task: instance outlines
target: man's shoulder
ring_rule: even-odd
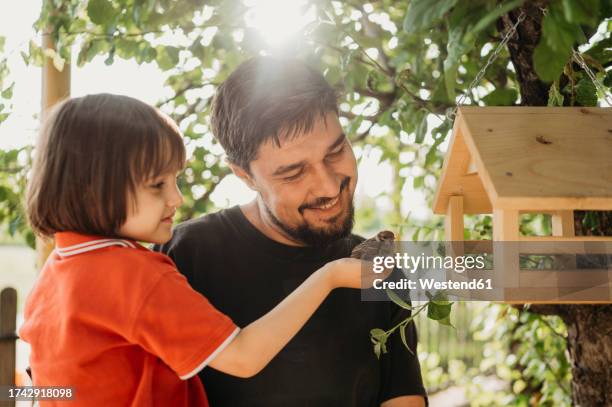
[[[228,225],[230,225],[235,214],[232,213],[236,207],[225,209],[182,222],[174,227],[171,240],[162,245],[156,245],[153,250],[160,251],[169,255],[174,259],[178,251],[199,252],[207,248],[212,248],[212,251],[227,238],[226,234],[229,233]]]
[[[354,234],[349,234],[349,235],[333,243],[326,249],[324,251],[328,257],[333,259],[337,258],[346,257],[350,257],[353,248],[365,240],[364,238],[358,235]]]
[[[359,235],[353,234],[352,233],[349,237],[350,240],[351,238],[351,241],[356,243],[357,244],[361,243],[366,240],[365,238]]]
[[[206,214],[199,217],[182,222],[175,226],[173,233],[173,240],[195,237],[201,239],[212,233],[217,233],[221,232],[228,222],[234,216],[233,212],[236,208],[229,208]]]
[[[347,240],[349,247],[350,245],[351,250],[356,246],[366,240],[365,238],[359,235],[355,234],[351,234],[345,238]]]

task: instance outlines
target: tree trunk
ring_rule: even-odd
[[[567,345],[572,365],[572,396],[575,406],[612,406],[612,305],[547,305],[532,305],[529,311],[547,315],[557,315],[562,318],[568,329]],[[517,34],[508,44],[511,60],[516,71],[520,87],[522,105],[533,106],[546,106],[548,97],[548,85],[538,78],[533,65],[532,54],[541,36],[543,9],[549,3],[543,0],[529,1],[522,7],[501,18],[498,22],[498,30],[504,34],[523,11],[527,17],[517,29]],[[596,234],[612,235],[612,217],[610,212],[600,212],[599,217],[600,224]],[[586,235],[594,232],[584,230],[582,222],[585,212],[575,211],[576,235]]]
[[[525,18],[521,24],[517,27],[517,32],[507,45],[520,87],[521,104],[527,106],[546,106],[548,99],[548,91],[549,85],[541,81],[535,71],[533,64],[533,53],[540,39],[542,31],[542,8],[546,7],[548,1],[530,1],[522,7],[502,17],[497,23],[500,33],[505,34],[508,30],[516,21],[521,12],[525,12]]]
[[[563,318],[568,328],[568,348],[572,362],[572,395],[574,403],[579,406],[612,406],[612,305],[564,305],[565,316]]]

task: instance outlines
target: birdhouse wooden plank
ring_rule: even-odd
[[[445,237],[449,241],[463,240],[463,214],[493,214],[493,242],[520,242],[514,251],[505,249],[493,254],[497,264],[504,264],[505,273],[503,277],[507,300],[521,302],[522,298],[551,298],[550,281],[554,282],[559,297],[564,293],[563,287],[574,287],[587,277],[602,278],[599,287],[587,287],[580,294],[575,290],[565,299],[573,303],[572,298],[586,298],[595,302],[612,302],[612,273],[611,268],[599,270],[566,270],[576,268],[575,259],[565,263],[565,271],[546,271],[548,292],[542,297],[543,288],[536,287],[542,282],[543,273],[538,276],[520,269],[517,251],[538,251],[529,246],[533,242],[603,242],[604,253],[612,254],[612,236],[575,236],[573,210],[612,210],[612,108],[561,107],[470,107],[459,107],[433,206],[434,214],[445,214]],[[521,236],[519,232],[520,213],[545,213],[552,216],[552,236]]]

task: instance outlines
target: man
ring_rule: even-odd
[[[312,272],[327,262],[350,255],[352,248],[364,239],[351,234],[353,223],[353,199],[357,178],[356,159],[339,122],[336,94],[320,73],[297,60],[281,60],[268,57],[256,57],[240,65],[219,88],[213,104],[212,123],[213,133],[224,149],[232,171],[258,194],[254,201],[183,223],[176,228],[173,239],[161,249],[173,259],[192,286],[241,327],[262,316],[292,291]],[[425,394],[417,357],[403,346],[399,334],[391,337],[387,353],[376,359],[369,337],[371,328],[390,328],[410,314],[389,302],[361,302],[359,290],[340,289],[333,292],[302,330],[261,373],[250,379],[235,378],[207,368],[201,374],[211,406],[377,406],[392,407],[425,405]],[[412,323],[406,331],[411,350],[416,350],[416,331]]]

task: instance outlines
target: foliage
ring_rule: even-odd
[[[385,331],[379,328],[375,328],[370,331],[370,335],[374,348],[374,352],[378,358],[383,353],[387,353],[386,343],[389,337],[394,333],[398,331],[404,345],[410,352],[414,352],[408,345],[405,332],[407,325],[413,321],[422,311],[427,310],[427,317],[443,325],[452,326],[450,320],[450,316],[452,304],[443,292],[439,292],[435,294],[426,293],[429,300],[423,304],[416,306],[412,306],[405,301],[396,293],[392,290],[387,290],[387,294],[390,300],[394,302],[398,307],[411,311],[411,316],[401,321],[391,328]]]
[[[552,406],[571,406],[571,366],[565,354],[567,330],[559,317],[546,317],[508,306],[491,304],[488,312],[478,314],[474,322],[476,327],[475,340],[484,341],[484,358],[481,362],[479,371],[476,377],[488,374],[510,383],[510,389],[494,392],[479,384],[479,380],[470,380],[468,395],[473,406],[504,405],[527,406],[533,405]]]
[[[24,147],[4,151],[0,149],[0,224],[2,228],[2,233],[14,237],[17,235],[23,238],[30,247],[34,247],[35,241],[34,235],[27,223],[24,215],[23,198],[23,191],[25,191],[27,170],[31,147]]]
[[[171,96],[159,102],[159,107],[173,117],[183,131],[191,159],[180,184],[186,202],[179,215],[185,220],[211,210],[210,195],[228,173],[221,150],[209,132],[210,101],[216,87],[244,58],[261,53],[297,56],[318,67],[342,93],[340,106],[343,125],[357,150],[381,152],[379,162],[389,164],[393,170],[392,190],[388,195],[392,210],[380,215],[370,202],[357,213],[374,229],[384,217],[384,224],[399,225],[414,240],[433,240],[441,238],[441,218],[433,217],[425,222],[407,218],[401,206],[413,191],[423,191],[430,203],[443,160],[443,150],[452,124],[444,117],[448,109],[454,107],[458,96],[467,95],[466,103],[485,105],[513,105],[521,103],[519,80],[504,48],[475,89],[466,89],[500,41],[499,23],[510,11],[531,1],[463,0],[382,0],[374,2],[310,0],[303,9],[314,8],[315,19],[281,48],[266,43],[260,32],[244,24],[249,8],[237,0],[180,0],[46,0],[36,27],[51,34],[57,50],[41,50],[33,40],[22,54],[31,64],[40,64],[46,56],[60,69],[71,59],[81,66],[101,55],[109,66],[118,58],[156,64],[164,73]],[[545,3],[542,34],[533,59],[538,77],[549,84],[549,106],[594,105],[601,96],[579,66],[570,62],[571,50],[587,43],[601,22],[612,15],[612,7],[608,0],[551,0]],[[31,148],[0,152],[0,223],[10,230],[29,236],[20,203]],[[583,57],[606,87],[612,85],[611,20],[605,20],[602,33],[594,36]],[[566,402],[554,386],[555,380],[568,384],[565,369],[550,376],[546,363],[541,368],[542,354],[525,351],[524,367],[537,366],[519,373],[524,381],[537,381],[543,400]],[[549,354],[548,359],[566,361],[562,348],[549,341],[541,321],[524,317],[530,337],[535,339],[534,347]],[[491,236],[490,216],[469,218],[466,225],[465,237]],[[5,60],[0,60],[0,123],[6,116],[12,85],[6,83]],[[541,215],[523,219],[524,233],[549,228],[547,219]],[[514,404],[521,404],[520,391],[514,391]],[[584,221],[597,228],[591,216]],[[508,313],[516,312],[508,307],[500,307]]]
[[[9,84],[7,81],[9,74],[7,59],[8,58],[4,57],[0,60],[0,124],[7,118],[10,113],[10,107],[9,101],[12,97],[14,82]],[[0,56],[4,54],[5,41],[4,37],[0,36]]]
[[[59,69],[71,56],[79,66],[88,63],[100,54],[109,65],[117,58],[132,59],[139,63],[153,63],[166,73],[166,83],[172,95],[158,105],[178,122],[186,137],[192,158],[180,183],[187,202],[180,214],[183,220],[211,210],[210,195],[229,171],[222,158],[222,151],[211,136],[207,119],[214,89],[240,61],[259,53],[280,54],[300,57],[319,67],[329,81],[342,91],[341,110],[347,132],[356,146],[364,144],[383,152],[379,161],[391,163],[397,175],[391,196],[393,208],[386,221],[395,224],[405,223],[401,211],[402,192],[409,187],[426,190],[430,196],[440,171],[443,155],[440,150],[450,130],[450,122],[444,118],[447,108],[454,106],[456,96],[463,93],[499,40],[496,22],[501,16],[523,4],[522,0],[507,1],[500,4],[494,0],[415,0],[408,2],[386,0],[372,3],[309,1],[304,8],[315,7],[315,19],[282,47],[276,48],[266,43],[259,32],[244,23],[250,9],[238,0],[225,1],[113,0],[50,0],[45,2],[36,28],[49,32],[57,49],[43,51],[32,41],[23,56],[32,63],[39,65],[46,54]],[[594,87],[579,68],[569,63],[569,49],[587,41],[584,31],[590,32],[611,11],[607,1],[583,0],[573,2],[553,0],[543,20],[543,35],[535,54],[554,55],[551,60],[562,67],[552,72],[536,68],[543,79],[556,81],[551,91],[551,104],[593,103],[597,97]],[[508,68],[508,51],[503,52],[489,68],[479,87],[467,94],[469,102],[490,105],[512,105],[519,101],[517,78],[513,70]],[[605,68],[611,64],[609,31],[585,53],[588,63],[605,79]],[[424,239],[436,238],[437,228],[426,225],[409,225],[414,237]],[[415,153],[410,161],[404,160],[407,150]]]
[[[25,188],[26,173],[30,147],[25,147],[5,151],[0,149],[0,233],[7,234],[12,237],[19,234],[29,245],[34,246],[34,237],[25,220],[23,205],[23,192]],[[5,38],[0,36],[0,124],[9,117],[12,107],[11,101],[15,84],[10,79],[10,73],[8,67],[8,54],[4,53]]]

